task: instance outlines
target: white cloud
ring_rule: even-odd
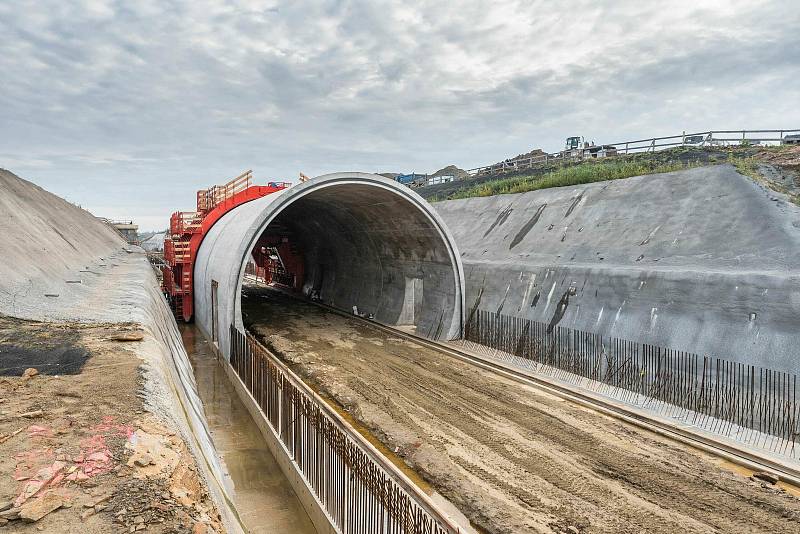
[[[585,135],[600,141],[718,127],[792,127],[800,123],[800,59],[800,12],[793,1],[683,1],[670,3],[573,1],[568,4],[514,0],[444,2],[334,1],[239,1],[37,2],[35,9],[21,0],[0,3],[0,133],[0,163],[62,194],[74,196],[76,185],[90,179],[97,187],[81,191],[83,204],[100,206],[115,202],[133,218],[155,208],[166,215],[177,207],[191,208],[192,191],[251,167],[265,179],[342,170],[433,170],[451,162],[468,168],[539,146],[554,150],[567,135]],[[158,193],[132,201],[118,187],[127,179]]]

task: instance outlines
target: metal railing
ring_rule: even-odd
[[[175,236],[179,236],[185,233],[196,233],[201,229],[202,217],[200,213],[196,212],[174,212],[170,218],[170,235]]]
[[[681,146],[719,146],[740,145],[744,143],[779,143],[784,141],[785,136],[800,134],[800,129],[774,130],[723,130],[688,133],[684,132],[678,135],[655,137],[636,140],[602,144],[590,148],[598,150],[594,152],[582,147],[576,149],[539,155],[528,158],[514,158],[489,165],[466,170],[468,176],[459,179],[467,179],[484,174],[500,174],[522,170],[556,162],[573,162],[602,156],[603,147],[613,147],[604,151],[610,156],[654,151]]]
[[[797,376],[792,374],[721,359],[595,334],[481,310],[475,310],[465,329],[465,340],[498,350],[532,364],[535,372],[550,373],[563,380],[588,379],[583,386],[619,398],[623,401],[652,409],[716,433],[735,437],[741,441],[794,456],[796,442],[800,434],[800,405],[797,401]]]
[[[437,509],[425,494],[403,475],[359,434],[344,424],[340,416],[251,336],[231,326],[230,364],[256,401],[272,429],[276,433],[302,474],[305,482],[321,504],[335,527],[344,534],[444,534],[460,532],[459,527]]]
[[[197,210],[201,215],[205,215],[209,211],[219,204],[231,198],[236,194],[247,189],[252,183],[252,170],[248,170],[223,185],[215,185],[205,190],[201,190],[197,192]]]

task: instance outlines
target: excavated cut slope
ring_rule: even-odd
[[[466,282],[466,305],[550,323],[562,302],[568,302],[558,325],[791,371],[800,371],[795,342],[800,305],[800,209],[772,191],[737,173],[729,164],[664,174],[515,194],[441,202],[434,205],[451,230],[462,253]]]
[[[0,262],[0,313],[35,319],[44,318],[45,313],[58,299],[69,300],[71,296],[80,292],[81,271],[89,270],[89,262],[107,257],[124,246],[125,241],[107,225],[84,210],[4,169],[0,169]]]

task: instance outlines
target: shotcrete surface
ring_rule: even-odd
[[[479,369],[307,303],[294,300],[269,289],[246,287],[242,305],[245,325],[326,396],[342,406],[398,454],[479,527],[490,533],[553,532],[727,532],[797,532],[800,528],[800,500],[777,488],[765,486],[724,468],[711,457],[671,441]]]
[[[53,306],[65,308],[76,302],[84,289],[78,281],[90,281],[94,275],[90,273],[100,264],[107,265],[106,259],[110,254],[121,251],[124,241],[112,229],[82,209],[5,170],[0,169],[0,275],[0,312],[33,319],[43,318]],[[45,294],[60,296],[46,298]]]
[[[467,314],[473,307],[548,323],[555,317],[561,304],[567,305],[557,325],[799,373],[796,338],[800,308],[800,209],[784,196],[739,174],[728,164],[670,173],[530,192],[441,202],[433,204],[452,232],[462,254],[465,274]]]

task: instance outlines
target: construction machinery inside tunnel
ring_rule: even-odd
[[[171,244],[166,246],[165,293],[184,302],[176,311],[185,320],[193,319],[226,353],[230,325],[242,326],[240,294],[244,276],[254,276],[268,283],[319,302],[389,325],[407,327],[420,335],[434,339],[453,339],[462,335],[464,308],[464,277],[458,251],[450,233],[436,212],[418,194],[384,177],[362,173],[335,173],[315,178],[289,188],[283,183],[252,187],[248,179],[244,186],[219,186],[223,192],[199,191],[198,199],[211,195],[213,220],[199,213],[172,215],[182,228],[172,228]]]

